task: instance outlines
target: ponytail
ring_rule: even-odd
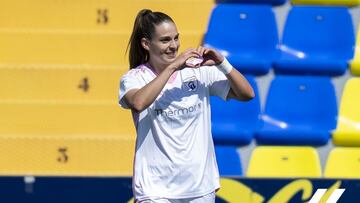
[[[134,24],[133,30],[127,46],[126,53],[129,49],[129,59],[130,69],[135,68],[140,65],[146,63],[149,59],[149,55],[148,51],[143,48],[141,43],[141,39],[144,38],[151,40],[155,31],[155,26],[165,21],[175,22],[169,16],[161,12],[153,12],[148,9],[144,9],[139,11],[136,17]]]

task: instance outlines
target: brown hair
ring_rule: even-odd
[[[153,12],[148,9],[142,9],[137,15],[135,20],[133,29],[126,51],[127,52],[130,46],[129,55],[129,59],[130,69],[135,68],[140,65],[147,62],[149,58],[149,52],[143,48],[141,44],[141,39],[145,37],[151,41],[153,35],[155,31],[155,26],[165,21],[174,22],[171,17],[161,12]]]

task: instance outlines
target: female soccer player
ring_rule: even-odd
[[[119,103],[122,107],[131,109],[137,134],[134,163],[133,186],[134,197],[136,202],[161,202],[208,203],[215,202],[215,191],[220,188],[219,179],[219,174],[215,157],[211,129],[210,106],[210,95],[218,96],[225,100],[231,98],[244,101],[252,99],[254,95],[253,89],[248,82],[220,53],[213,49],[204,47],[190,48],[178,55],[178,50],[180,45],[178,32],[174,21],[166,14],[145,9],[139,12],[135,20],[133,31],[128,45],[129,51],[130,70],[121,77]]]

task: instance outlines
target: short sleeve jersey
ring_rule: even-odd
[[[215,66],[203,66],[199,68],[187,68],[174,72],[161,92],[153,103],[146,109],[139,113],[133,112],[133,116],[137,134],[134,164],[133,185],[134,197],[139,200],[157,197],[180,199],[205,195],[219,188],[219,174],[214,151],[214,147],[211,132],[210,95],[219,96],[225,100],[230,88],[229,82],[224,74]],[[154,79],[156,75],[151,67],[145,64],[130,70],[121,78],[119,103],[123,108],[128,108],[123,99],[124,95],[131,89],[140,89]]]

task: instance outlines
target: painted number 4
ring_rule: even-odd
[[[87,92],[89,88],[89,81],[87,77],[83,78],[78,86],[78,88],[84,90],[82,91]]]

